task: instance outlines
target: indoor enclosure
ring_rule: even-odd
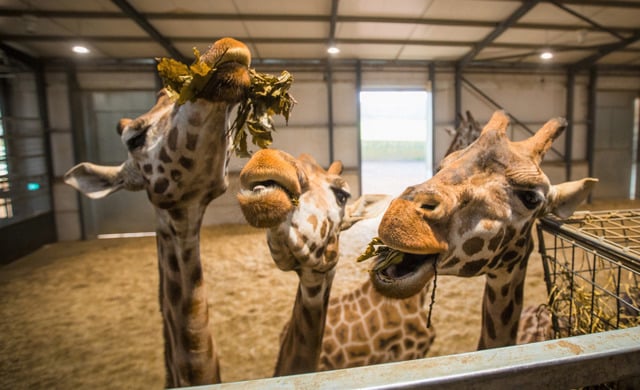
[[[402,0],[398,2],[337,0],[218,1],[132,0],[5,0],[0,7],[0,388],[153,388],[222,383],[231,388],[582,388],[635,388],[640,386],[640,194],[640,0]],[[376,276],[398,285],[430,266],[418,293],[392,298],[377,287]],[[393,327],[408,329],[411,316],[419,318],[420,337],[372,336]],[[303,247],[277,250],[285,228]],[[277,256],[303,253],[306,263],[282,264]],[[420,249],[407,236],[419,236],[425,226],[433,231]],[[318,312],[303,307],[308,296],[324,298]],[[260,140],[272,138],[267,148],[287,153],[262,154]],[[357,351],[347,349],[347,341],[365,337]],[[306,348],[314,349],[311,368],[304,368]],[[331,266],[308,270],[316,256]],[[200,320],[208,330],[189,339]],[[401,352],[418,348],[422,356],[403,357]],[[249,154],[236,153],[245,135]],[[201,366],[191,354],[208,351]],[[309,209],[323,214],[296,218]]]

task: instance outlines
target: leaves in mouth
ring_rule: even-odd
[[[357,258],[358,263],[373,257],[383,256],[382,260],[376,263],[373,267],[372,271],[375,272],[381,271],[392,265],[402,262],[404,255],[403,253],[384,245],[383,241],[378,237],[374,237],[368,245],[364,253]]]
[[[247,141],[249,134],[252,138],[252,143],[261,148],[267,148],[272,142],[272,132],[276,130],[273,121],[273,115],[282,115],[287,123],[296,101],[288,91],[293,82],[293,76],[285,70],[278,76],[261,73],[249,67],[249,74],[251,83],[244,100],[240,102],[236,117],[231,129],[234,150],[239,157],[250,157]],[[205,89],[211,78],[216,72],[218,64],[210,65],[201,60],[201,56],[198,50],[194,48],[195,61],[189,66],[179,61],[169,58],[159,58],[157,68],[160,77],[171,98],[179,105],[196,100]]]

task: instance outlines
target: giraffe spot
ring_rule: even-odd
[[[488,250],[492,251],[492,252],[496,250],[501,242],[503,238],[504,231],[501,229],[497,234],[496,236],[495,236],[489,241],[488,246]]]
[[[171,151],[177,151],[178,129],[177,127],[173,127],[169,132],[167,139],[167,145]]]
[[[153,166],[150,164],[144,164],[142,167],[143,172],[146,174],[151,174]]]
[[[161,194],[165,192],[169,186],[170,182],[165,178],[160,178],[155,181],[153,189],[153,192],[157,194]]]
[[[446,261],[442,266],[444,268],[449,268],[453,267],[460,262],[460,258],[458,257],[452,257],[452,258]]]
[[[197,144],[198,138],[198,134],[187,133],[186,148],[191,151],[195,151]]]
[[[171,279],[168,279],[168,281],[166,285],[167,291],[168,292],[166,292],[170,302],[171,302],[172,306],[177,306],[180,301],[181,297],[181,286],[175,281]]]
[[[490,339],[494,339],[496,338],[496,334],[495,327],[493,320],[490,315],[490,314],[485,311],[484,315],[485,319],[485,327],[488,335]]]
[[[462,276],[473,276],[477,275],[482,268],[488,263],[488,259],[478,259],[480,260],[470,261],[463,265],[459,273]]]
[[[312,227],[313,230],[316,230],[318,221],[318,218],[315,216],[317,215],[310,215],[307,220]]]
[[[383,350],[387,349],[394,343],[400,340],[402,336],[396,333],[387,334],[389,333],[378,336],[377,339],[376,337],[375,343],[379,348]]]
[[[505,244],[511,241],[514,237],[516,233],[515,229],[511,226],[507,226],[505,236],[503,242]]]
[[[381,308],[381,314],[384,321],[383,327],[398,326],[402,323],[401,316],[396,306],[394,305],[386,305]]]
[[[500,256],[498,255],[494,257],[493,257],[487,267],[490,269],[494,269],[498,264],[500,261]],[[495,279],[495,274],[494,277]]]
[[[336,327],[335,334],[336,338],[339,342],[339,344],[345,344],[349,338],[349,329],[347,325],[343,323],[342,323]]]
[[[162,162],[167,163],[171,163],[172,161],[171,157],[169,155],[164,147],[163,147],[160,152],[159,154],[159,158]]]
[[[334,351],[338,349],[338,347],[333,338],[327,337],[328,338],[323,338],[323,344],[322,342],[323,351],[324,351],[326,355],[331,355]]]
[[[463,251],[469,256],[473,255],[483,249],[484,244],[484,240],[478,237],[473,237],[466,241],[465,242],[462,246]]]
[[[175,273],[179,272],[179,268],[178,259],[176,255],[175,254],[171,254],[168,258],[169,269],[174,273]]]
[[[165,169],[163,165],[158,165],[156,168],[158,173],[163,174],[165,171]]]
[[[170,176],[172,180],[177,182],[178,180],[179,182],[182,177],[182,174],[180,170],[174,169],[173,168],[170,172]]]
[[[201,125],[202,124],[202,120],[201,115],[197,112],[192,112],[188,117],[188,123],[192,126],[196,127]]]
[[[197,190],[190,191],[185,193],[181,196],[180,201],[185,202],[191,201],[192,200],[198,196],[200,192],[200,190],[196,189]]]
[[[494,290],[487,284],[486,287],[486,295],[489,300],[490,303],[494,303],[496,298],[496,295]]]
[[[190,278],[191,282],[193,286],[197,286],[201,284],[202,282],[203,274],[202,269],[200,264],[196,264],[196,265],[192,271]]]
[[[315,286],[307,287],[306,289],[308,297],[311,298],[315,297],[319,294],[322,289],[322,285],[319,285]]]
[[[324,220],[321,227],[320,234],[323,239],[326,235],[327,229],[328,228],[328,224],[326,220]]]
[[[310,244],[308,248],[310,252],[314,252],[317,248],[317,244],[314,242]]]
[[[491,279],[495,279],[498,277],[495,274],[491,273],[487,273],[486,276]]]
[[[510,322],[514,312],[514,305],[513,301],[510,301],[506,308],[502,311],[501,316],[501,320],[504,326]]]
[[[525,247],[524,246],[527,242],[527,237],[523,237],[516,241],[515,246],[519,248]]]
[[[510,287],[510,282],[509,282],[502,286],[501,290],[501,294],[504,298],[505,297],[508,295]]]
[[[516,321],[512,326],[511,330],[510,331],[510,335],[511,339],[515,340],[517,338],[518,330],[518,321]]]
[[[521,283],[516,286],[514,294],[516,304],[520,306],[521,304],[522,306],[523,298],[523,293],[524,285],[524,281],[521,282]]]
[[[184,213],[182,209],[173,207],[175,208],[173,208],[169,209],[168,212],[170,216],[173,220],[181,220],[185,218]]]
[[[194,160],[183,156],[178,159],[179,164],[187,170],[191,170],[192,169],[194,164]]]
[[[365,344],[357,346],[355,346],[348,349],[348,354],[350,359],[353,359],[365,357],[369,356],[371,353],[371,349],[369,345]]]
[[[406,338],[405,337],[404,344],[405,349],[412,349],[415,344],[415,342],[413,340]]]
[[[503,262],[507,263],[517,258],[519,254],[518,252],[514,251],[506,251],[502,257]]]
[[[381,324],[378,311],[374,310],[368,313],[370,314],[368,315],[366,320],[369,325],[369,329],[372,335],[376,333],[380,330]]]
[[[321,258],[324,252],[325,247],[320,247],[320,249],[319,247],[315,253],[315,255],[317,258]]]
[[[363,324],[359,321],[357,321],[354,325],[352,331],[352,339],[354,339],[360,341],[368,341],[368,338]]]
[[[174,201],[163,201],[158,203],[158,208],[163,209],[169,209],[175,207],[177,203]]]

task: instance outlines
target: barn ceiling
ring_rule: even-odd
[[[248,43],[257,62],[287,62],[324,61],[330,58],[339,61],[359,60],[388,62],[429,61],[450,63],[465,66],[483,65],[500,66],[559,64],[566,66],[587,67],[593,65],[640,69],[640,0],[549,0],[545,1],[487,0],[235,0],[72,0],[43,1],[39,0],[0,0],[0,48],[10,55],[21,54],[37,60],[70,59],[74,61],[113,62],[149,61],[158,56],[170,56],[190,62],[193,46],[203,50],[217,37],[232,36]],[[82,55],[72,52],[71,47],[79,44],[89,47],[90,53]],[[550,50],[554,56],[549,60],[540,59],[543,50]],[[333,44],[341,51],[337,54],[327,54],[327,48]]]

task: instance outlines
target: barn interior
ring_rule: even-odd
[[[120,118],[134,118],[150,110],[163,83],[156,70],[158,58],[168,57],[190,64],[196,47],[202,53],[217,39],[229,36],[246,43],[252,54],[251,68],[273,75],[288,70],[295,77],[290,91],[297,102],[288,121],[276,117],[273,147],[295,155],[310,153],[324,168],[340,159],[354,200],[363,193],[400,194],[407,186],[427,180],[437,168],[469,112],[482,127],[496,110],[505,110],[511,117],[509,139],[524,140],[551,118],[566,117],[568,126],[546,155],[541,167],[553,184],[593,176],[600,181],[581,210],[635,209],[639,190],[640,56],[640,1],[634,0],[404,0],[396,2],[335,0],[279,1],[69,0],[54,1],[5,0],[0,3],[0,283],[2,293],[0,329],[0,388],[143,388],[163,386],[162,326],[157,301],[157,275],[154,210],[144,192],[120,191],[98,201],[83,196],[64,182],[64,174],[75,164],[86,161],[115,166],[128,157],[115,128]],[[271,261],[263,230],[248,227],[237,201],[239,174],[248,159],[233,156],[229,168],[229,188],[209,205],[203,220],[202,249],[216,339],[220,349],[224,382],[270,377],[276,357],[279,331],[289,315],[296,288],[296,276],[277,271]],[[477,346],[483,280],[464,282],[442,278],[433,320],[441,341],[435,343],[429,357],[473,351]],[[353,260],[367,243],[355,230],[341,257],[334,294],[346,292],[366,277],[366,266]],[[534,252],[528,272],[525,304],[545,304],[547,296],[540,254]]]

